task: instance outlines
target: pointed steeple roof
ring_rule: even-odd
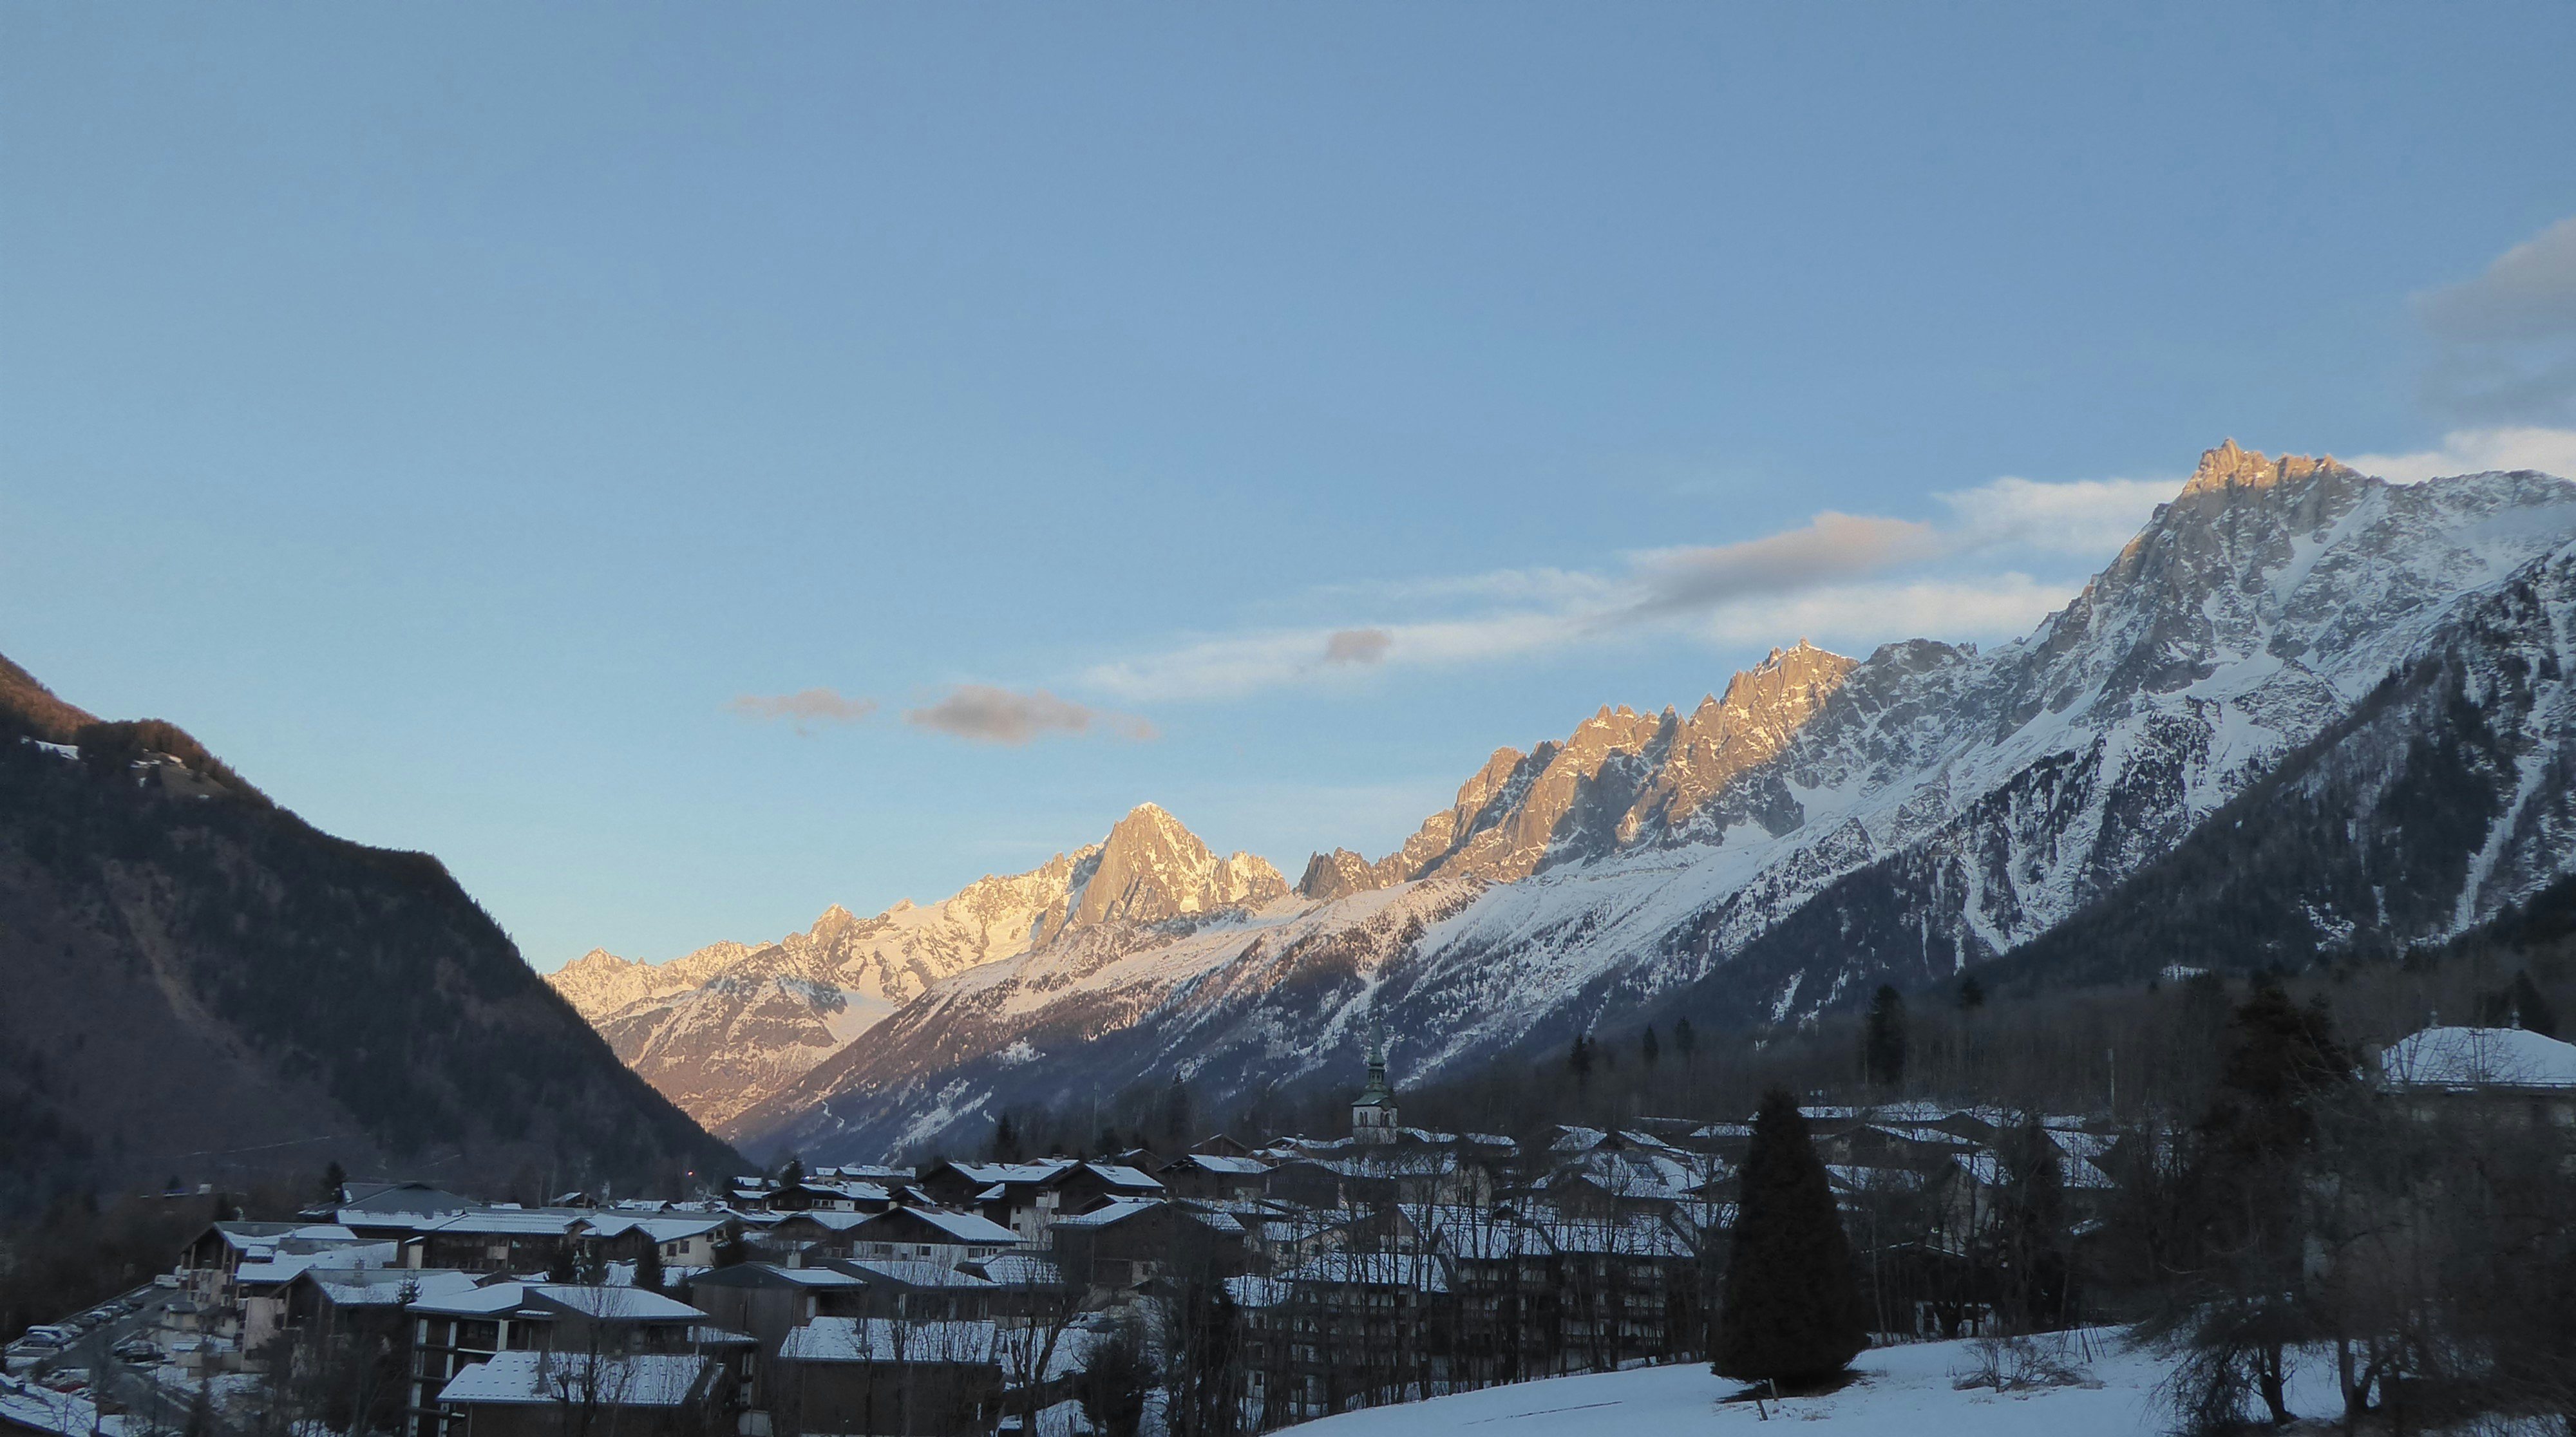
[[[1354,1105],[1361,1107],[1384,1107],[1393,1105],[1394,1095],[1387,1077],[1382,1034],[1377,1025],[1373,1022],[1367,1056],[1367,1084],[1361,1096]]]

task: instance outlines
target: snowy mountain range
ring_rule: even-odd
[[[663,964],[635,962],[596,949],[552,974],[548,980],[609,1042],[619,1057],[702,1123],[716,1129],[777,1092],[941,979],[1096,926],[1144,924],[1278,899],[1289,891],[1275,868],[1249,853],[1218,857],[1168,813],[1148,803],[1131,812],[1102,840],[1023,874],[982,878],[949,898],[921,907],[907,901],[864,921],[835,904],[808,929],[766,944],[719,943]]]
[[[654,1082],[754,1154],[796,1147],[813,1161],[860,1160],[978,1132],[995,1112],[1103,1095],[1179,1072],[1215,1107],[1273,1088],[1342,1080],[1369,1025],[1383,1024],[1398,1075],[1416,1081],[1677,1004],[1705,1020],[1783,1020],[1852,1000],[1884,980],[1923,984],[2043,941],[2078,917],[2114,909],[2175,863],[2247,827],[2242,798],[2256,784],[2289,785],[2277,814],[2313,814],[2300,942],[2328,947],[2456,932],[2576,866],[2566,662],[2576,575],[2576,485],[2527,471],[2389,485],[2326,459],[2268,458],[2228,443],[2205,454],[2189,482],[2079,595],[2025,638],[1989,651],[1915,638],[1853,661],[1800,642],[1742,674],[1688,715],[1603,708],[1561,743],[1498,752],[1394,854],[1318,854],[1293,892],[1248,856],[1219,861],[1160,810],[1138,810],[1103,844],[1018,879],[1030,897],[892,986],[840,982],[841,1029],[818,1017],[775,1059],[746,1006],[724,1054],[693,1057],[697,1099],[658,1076],[645,1051],[681,1052],[690,1012],[733,977],[768,976],[794,941],[653,971],[594,957],[556,982]],[[2449,836],[2432,846],[2391,802],[2431,784]]]

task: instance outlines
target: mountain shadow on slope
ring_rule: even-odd
[[[175,726],[155,721],[106,725],[58,700],[12,664],[0,672],[0,993],[0,1209],[24,1208],[67,1193],[308,1174],[335,1159],[354,1171],[406,1172],[490,1190],[588,1182],[671,1183],[719,1170],[733,1155],[617,1062],[607,1046],[521,959],[508,938],[432,856],[364,847],[323,833],[270,803]],[[77,741],[78,759],[40,745]]]

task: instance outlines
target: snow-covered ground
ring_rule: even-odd
[[[2077,1350],[2084,1384],[2013,1393],[1955,1388],[1958,1378],[1978,1365],[1968,1342],[1913,1344],[1869,1351],[1853,1363],[1861,1379],[1832,1395],[1769,1404],[1769,1417],[1803,1424],[1785,1431],[1877,1437],[2068,1437],[2072,1434],[2163,1434],[2174,1424],[2155,1394],[2168,1366],[2153,1353],[2132,1349],[2118,1334],[2094,1333],[2089,1361]],[[1319,1437],[1656,1437],[1663,1434],[1709,1432],[1755,1434],[1764,1418],[1751,1403],[1723,1402],[1742,1385],[1715,1376],[1702,1364],[1537,1381],[1336,1416],[1295,1429]],[[2331,1372],[2314,1362],[2293,1378],[2291,1407],[2302,1417],[2332,1416],[2338,1411]]]

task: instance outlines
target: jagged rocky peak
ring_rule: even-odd
[[[1033,938],[1039,944],[1071,929],[1114,923],[1149,923],[1185,915],[1266,903],[1290,892],[1285,880],[1268,861],[1242,851],[1219,858],[1177,818],[1153,803],[1144,803],[1129,812],[1111,830],[1104,842],[1071,869],[1072,887],[1061,907],[1041,920]]]
[[[2233,488],[2259,488],[2307,479],[2321,472],[2353,473],[2330,455],[2322,457],[2285,454],[2274,461],[2259,451],[2242,449],[2231,436],[2215,448],[2205,450],[2194,473],[2182,492],[2188,494]]]
[[[1858,661],[1801,640],[1792,647],[1773,649],[1760,664],[1733,675],[1722,698],[1708,695],[1686,719],[1670,706],[1655,714],[1605,704],[1562,742],[1544,742],[1529,752],[1502,748],[1462,785],[1450,810],[1431,815],[1400,849],[1370,866],[1343,850],[1313,859],[1299,891],[1317,899],[1447,872],[1512,882],[1553,863],[1628,847],[1716,836],[1733,822],[1753,821],[1773,830],[1796,823],[1795,801],[1783,790],[1747,794],[1716,808],[1710,805],[1740,777],[1780,754],[1858,667]]]
[[[1327,901],[1382,886],[1371,864],[1361,855],[1349,849],[1336,847],[1331,853],[1314,853],[1295,890],[1302,896],[1317,901]]]

